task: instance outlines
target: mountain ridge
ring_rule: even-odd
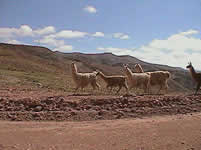
[[[50,74],[55,77],[59,74],[66,75],[70,80],[71,72],[70,65],[73,61],[77,63],[79,73],[80,72],[89,72],[97,69],[103,71],[105,74],[110,75],[123,74],[122,65],[127,63],[133,71],[134,66],[136,63],[140,63],[145,71],[151,71],[164,70],[168,71],[172,74],[170,79],[169,84],[171,91],[180,91],[184,92],[193,89],[193,85],[194,86],[188,71],[182,68],[176,67],[172,67],[167,65],[155,64],[149,63],[128,55],[124,55],[118,56],[112,53],[92,53],[88,54],[77,52],[68,53],[64,53],[56,51],[52,51],[46,47],[27,45],[18,45],[12,44],[0,43],[0,70],[13,71],[19,71]],[[73,84],[71,81],[69,83]]]

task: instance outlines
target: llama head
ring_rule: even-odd
[[[123,67],[125,69],[123,69],[126,74],[131,73],[132,73],[132,72],[128,66],[128,64],[124,64]]]
[[[187,68],[192,68],[192,63],[190,61],[186,67]]]
[[[135,66],[134,67],[136,72],[142,72],[143,70],[140,64],[135,64]]]
[[[125,68],[128,68],[128,64],[123,64],[124,69]]]
[[[71,67],[73,72],[77,72],[77,68],[75,63],[73,62],[72,61]]]

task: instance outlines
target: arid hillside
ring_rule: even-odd
[[[123,64],[129,64],[132,70],[136,63],[140,63],[146,72],[147,71],[166,70],[172,73],[171,78],[169,81],[170,92],[187,92],[193,89],[194,86],[188,71],[181,68],[172,67],[163,65],[153,64],[142,61],[134,57],[126,55],[124,56],[118,56],[111,53],[90,54],[76,53],[68,53],[54,52],[44,47],[35,46],[19,45],[15,45],[0,43],[0,83],[5,86],[9,85],[13,85],[18,86],[23,85],[40,86],[46,88],[56,89],[59,90],[72,91],[73,83],[71,79],[71,72],[70,65],[72,61],[76,62],[79,72],[85,72],[92,71],[97,69],[103,71],[106,75],[117,74],[123,74],[122,67]]]

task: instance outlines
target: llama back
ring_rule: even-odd
[[[151,82],[150,80],[151,84],[159,84],[164,82],[168,79],[170,78],[170,73],[167,71],[157,71],[153,72],[149,72],[149,73],[151,77]]]

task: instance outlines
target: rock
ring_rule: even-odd
[[[98,111],[102,109],[98,106],[94,106],[93,108],[92,106],[92,109]]]
[[[72,110],[70,114],[73,115],[77,115],[77,111],[73,110]]]
[[[103,117],[99,115],[96,115],[95,118],[96,120],[103,119]]]
[[[121,115],[119,114],[117,115],[115,115],[115,119],[120,119],[121,117]]]
[[[98,113],[98,115],[102,116],[103,115],[108,113],[108,111],[104,110],[100,110]]]
[[[31,115],[35,118],[36,117],[40,117],[40,114],[38,113],[34,113]]]
[[[128,108],[124,108],[124,112],[131,112],[132,110]]]
[[[41,106],[36,106],[34,109],[35,113],[36,112],[42,111],[43,107]]]

